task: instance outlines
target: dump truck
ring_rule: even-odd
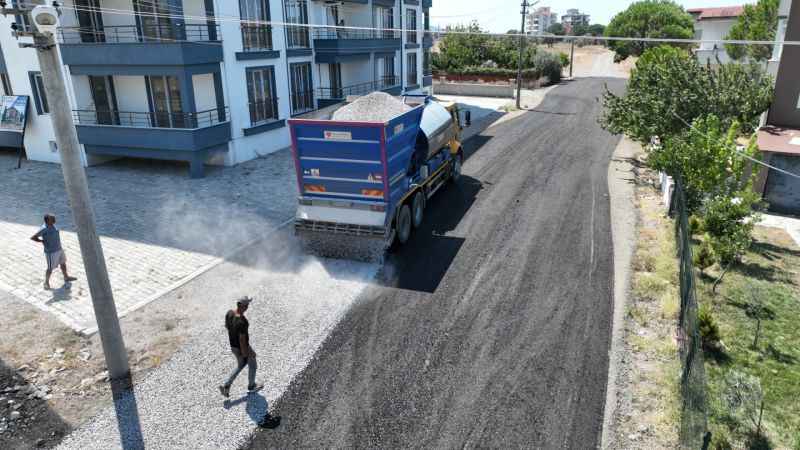
[[[321,256],[368,260],[381,259],[387,249],[407,243],[414,228],[423,224],[426,202],[448,182],[459,179],[464,156],[459,138],[462,128],[470,123],[470,111],[459,111],[457,104],[438,100],[430,96],[403,96],[396,98],[412,108],[384,122],[332,120],[332,115],[345,103],[331,106],[301,117],[288,120],[299,193],[294,229],[306,249]]]

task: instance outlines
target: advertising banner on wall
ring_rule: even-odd
[[[2,96],[0,99],[0,130],[5,131],[13,131],[21,133],[24,132],[27,119],[27,111],[29,96]]]

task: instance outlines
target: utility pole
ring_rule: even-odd
[[[31,10],[19,8],[11,10],[11,14],[26,14],[35,30],[19,32],[14,28],[15,34],[34,37],[34,43],[20,43],[21,47],[36,49],[52,122],[59,151],[65,186],[77,231],[82,256],[96,319],[110,379],[119,387],[130,388],[130,369],[102,249],[96,230],[94,214],[91,205],[87,181],[79,151],[79,145],[60,68],[54,36],[58,26],[58,6],[54,1],[52,6],[39,5]]]
[[[518,71],[517,76],[516,103],[516,108],[521,109],[521,93],[522,73],[523,55],[525,39],[524,33],[525,21],[527,14],[527,9],[529,5],[527,0],[523,0],[521,7],[521,14],[522,17],[521,22],[519,44]]]
[[[516,101],[517,110],[521,108],[521,94],[522,74],[523,56],[525,41],[525,21],[527,14],[527,8],[535,5],[539,3],[539,0],[529,4],[527,0],[523,0],[521,7],[521,17],[522,15],[519,42],[519,48],[518,69],[517,78]]]
[[[570,60],[569,73],[569,77],[572,78],[573,76],[573,69],[574,49],[574,39],[571,39]]]

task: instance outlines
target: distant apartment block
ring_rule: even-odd
[[[545,34],[552,25],[558,22],[558,15],[554,12],[552,12],[550,7],[542,7],[538,8],[527,16],[527,33],[537,35]]]
[[[432,83],[430,69],[429,0],[343,0],[339,2],[298,0],[65,0],[57,41],[77,133],[86,166],[115,158],[128,157],[189,162],[191,176],[202,176],[205,164],[232,165],[287,147],[290,141],[285,119],[344,100],[348,96],[380,90],[395,94],[428,92]],[[9,27],[14,20],[23,28],[30,27],[20,17],[0,17],[0,56],[0,72],[3,94],[29,95],[32,103],[23,143],[29,160],[60,162],[34,49],[20,49]],[[271,25],[271,20],[289,25]]]
[[[590,15],[582,13],[577,9],[568,9],[566,13],[561,16],[561,21],[567,34],[572,34],[573,27],[577,25],[584,25],[588,26],[590,21]]]
[[[723,40],[744,10],[743,6],[736,6],[688,9],[687,11],[694,19],[695,39],[704,40]],[[712,42],[702,42],[694,51],[697,58],[702,64],[710,63],[711,64],[726,63],[732,61],[723,45]]]

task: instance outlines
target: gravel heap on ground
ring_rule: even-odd
[[[411,109],[411,107],[394,97],[384,92],[374,92],[361,97],[351,103],[344,106],[335,111],[332,116],[332,120],[351,121],[363,121],[386,122]]]

